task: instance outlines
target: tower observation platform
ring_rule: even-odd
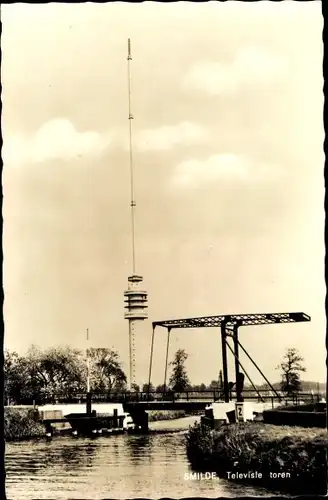
[[[127,310],[124,315],[125,319],[143,320],[148,318],[147,305],[147,292],[139,289],[139,285],[143,282],[143,277],[139,275],[133,275],[128,278],[128,289],[124,292],[125,302],[126,303],[125,307]]]

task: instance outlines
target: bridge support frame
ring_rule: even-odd
[[[269,381],[257,364],[249,354],[243,346],[239,341],[237,337],[237,343],[253,364],[262,376],[271,389],[275,394],[281,402],[281,398],[280,396]]]
[[[167,339],[166,356],[165,366],[164,381],[164,385],[163,390],[164,388],[164,395],[166,392],[167,374],[168,360],[169,348],[170,340],[171,328],[168,328],[167,330],[168,336],[167,334]]]
[[[242,393],[242,389],[240,385],[240,378],[241,374],[240,372],[239,351],[238,330],[239,326],[241,326],[239,322],[237,322],[232,325],[222,322],[221,327],[221,334],[222,356],[223,375],[224,397],[225,402],[229,402],[230,400],[229,381],[228,370],[227,351],[227,347],[231,348],[227,342],[227,336],[232,337],[233,341],[234,348],[233,353],[235,364],[235,378],[236,390],[237,402],[241,402],[243,400]]]
[[[237,402],[241,402],[242,400],[242,389],[240,386],[240,375],[239,364],[238,335],[238,326],[234,326],[233,333],[234,352],[235,356],[235,372],[236,390]]]
[[[162,321],[157,321],[152,323],[153,330],[152,334],[149,371],[148,390],[148,401],[149,399],[149,389],[151,380],[155,327],[160,326],[168,329],[168,335],[164,383],[165,388],[166,386],[169,340],[170,330],[174,328],[190,328],[219,327],[221,331],[221,342],[222,356],[223,374],[224,396],[225,402],[229,402],[231,388],[229,383],[228,374],[227,346],[232,353],[235,359],[235,368],[237,401],[242,401],[243,383],[245,374],[258,394],[257,390],[239,360],[239,347],[242,349],[268,383],[268,380],[255,362],[241,344],[238,338],[238,328],[241,326],[277,324],[287,323],[306,322],[311,321],[311,317],[301,312],[289,312],[287,313],[231,314],[168,320]],[[227,340],[228,335],[233,339],[233,347],[232,349]],[[270,388],[279,396],[270,383]],[[327,418],[327,428],[328,426],[328,416]],[[239,370],[242,369],[244,373]]]
[[[148,382],[148,389],[147,394],[148,392],[147,399],[148,401],[149,399],[150,386],[151,380],[152,369],[153,355],[154,345],[155,329],[156,327],[153,323],[152,332],[151,346],[150,355],[149,373]]]
[[[230,401],[229,390],[228,371],[227,350],[227,337],[226,324],[222,322],[221,329],[221,337],[222,359],[223,379],[224,399],[226,403]]]
[[[261,395],[255,385],[238,358],[237,357],[234,350],[229,344],[226,340],[226,344],[229,349],[234,357],[235,358],[235,362],[239,364],[245,375],[248,379],[252,386],[255,392],[257,393],[260,400],[263,401]],[[239,401],[242,399],[241,392],[239,397],[240,397]]]
[[[223,375],[224,397],[225,402],[229,402],[230,400],[229,382],[228,375],[228,370],[227,347],[231,350],[231,349],[227,342],[227,337],[229,336],[233,338],[234,348],[233,353],[235,360],[235,375],[237,395],[237,402],[243,401],[241,388],[239,384],[240,373],[239,348],[238,331],[239,323],[234,324],[232,328],[223,321],[220,328],[221,330],[221,343],[222,355]],[[148,396],[147,400],[149,400],[149,393],[151,381],[152,368],[155,330],[156,325],[153,325],[150,356],[149,374],[148,385]],[[171,329],[169,326],[167,329],[168,337],[167,335],[166,356],[165,364],[164,385],[164,394],[166,391],[168,359]]]

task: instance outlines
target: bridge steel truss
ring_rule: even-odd
[[[225,403],[230,401],[230,393],[228,373],[227,347],[234,356],[235,364],[235,376],[237,401],[242,401],[242,389],[238,382],[240,379],[240,368],[248,379],[261,400],[262,398],[259,392],[239,360],[239,347],[244,352],[265,380],[277,397],[281,400],[281,396],[277,393],[254,360],[242,345],[239,340],[238,329],[242,326],[254,326],[274,324],[281,324],[303,322],[311,321],[311,317],[301,312],[292,312],[288,313],[239,314],[233,315],[221,315],[159,321],[152,322],[152,334],[149,369],[148,392],[150,387],[151,379],[155,331],[156,327],[162,327],[167,329],[167,338],[165,368],[164,379],[164,392],[166,388],[168,360],[171,329],[192,328],[206,328],[215,327],[220,329],[221,339],[223,378],[223,391]],[[229,345],[228,338],[232,338],[233,348]]]

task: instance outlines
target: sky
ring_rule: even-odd
[[[137,270],[144,278],[143,286],[149,293],[149,319],[139,325],[137,336],[137,382],[147,381],[152,321],[220,314],[302,311],[312,317],[309,323],[241,328],[239,339],[271,381],[279,380],[278,366],[287,348],[296,347],[304,358],[306,380],[325,381],[324,191],[322,37],[321,2],[277,2],[140,3],[16,4],[2,6],[2,49],[3,219],[5,347],[24,353],[32,343],[42,348],[60,344],[85,349],[87,327],[93,347],[110,347],[118,351],[124,367],[128,371],[128,324],[124,317],[124,292],[132,267],[130,219],[127,52],[127,38],[132,39],[132,66],[133,157],[135,167]],[[172,330],[170,360],[179,347],[188,352],[187,370],[193,384],[217,379],[221,363],[220,332],[216,329]],[[166,330],[157,329],[155,340],[153,383],[163,383]],[[242,356],[242,362],[256,383],[263,380]],[[231,380],[234,361],[229,357]]]

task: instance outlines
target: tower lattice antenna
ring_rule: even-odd
[[[89,330],[87,327],[86,333],[87,345],[86,352],[87,370],[87,391],[89,394],[90,390],[90,369],[89,344]]]
[[[147,292],[139,290],[139,284],[143,281],[143,277],[136,274],[135,221],[135,211],[136,205],[134,187],[133,153],[132,142],[132,124],[133,116],[131,110],[131,69],[130,65],[132,60],[131,51],[131,42],[128,38],[128,54],[127,58],[128,66],[128,101],[129,113],[128,117],[129,121],[129,155],[130,177],[131,203],[130,201],[131,213],[132,247],[132,274],[128,279],[128,289],[124,292],[126,307],[125,317],[129,322],[129,344],[130,378],[130,390],[136,383],[136,350],[135,341],[137,325],[140,321],[146,319],[148,315],[146,310],[147,306]]]
[[[128,64],[128,109],[129,113],[128,117],[129,121],[129,150],[130,178],[131,200],[130,207],[131,205],[131,211],[132,249],[132,271],[134,275],[136,271],[135,240],[135,209],[136,205],[134,187],[133,162],[132,134],[132,123],[133,117],[131,109],[131,66],[130,62],[132,61],[131,50],[131,43],[129,38],[128,40],[128,54],[127,58]]]

